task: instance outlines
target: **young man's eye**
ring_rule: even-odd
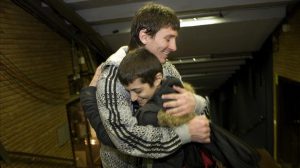
[[[143,91],[139,90],[134,92],[137,94],[139,94]]]

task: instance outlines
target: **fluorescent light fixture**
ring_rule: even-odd
[[[208,16],[206,17],[196,17],[192,18],[180,19],[180,27],[190,27],[195,26],[208,25],[215,24],[223,22],[223,19],[219,17],[215,16]]]
[[[177,64],[181,64],[198,63],[211,62],[226,61],[243,60],[248,59],[252,59],[252,56],[250,55],[247,55],[243,56],[237,56],[221,57],[213,57],[215,58],[211,57],[207,56],[208,57],[195,57],[184,59],[175,60],[171,61],[170,62],[175,65]]]
[[[80,2],[87,1],[89,0],[64,0],[65,3],[75,3]]]

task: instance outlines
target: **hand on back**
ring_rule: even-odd
[[[168,110],[166,112],[171,114],[175,116],[182,116],[186,114],[191,113],[195,111],[196,104],[196,100],[194,94],[189,91],[188,91],[183,88],[177,86],[173,86],[174,90],[176,90],[178,93],[167,94],[162,96],[163,99],[170,99],[170,101],[168,101],[163,104],[164,108],[167,108]]]

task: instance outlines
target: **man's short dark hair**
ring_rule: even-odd
[[[174,30],[178,31],[180,28],[180,23],[178,18],[175,13],[171,8],[164,6],[160,4],[152,3],[147,3],[147,4],[140,8],[136,13],[132,20],[131,29],[131,38],[129,44],[129,50],[134,49],[143,46],[144,44],[140,41],[139,36],[140,31],[144,29],[146,30],[146,33],[152,37],[154,37],[157,32],[162,28],[166,28],[170,27]]]
[[[156,74],[159,73],[163,73],[162,65],[161,64],[155,55],[154,55],[146,49],[142,47],[131,51],[127,54],[121,62],[118,69],[118,73],[117,75],[122,85],[127,86],[131,83],[138,78],[141,78],[141,82],[143,83],[147,83],[151,86],[153,86],[155,79]]]

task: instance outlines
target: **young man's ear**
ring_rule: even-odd
[[[161,82],[163,78],[163,74],[159,72],[159,74],[158,72],[155,76],[154,86],[156,87],[162,84],[161,83]]]
[[[141,29],[143,30],[140,30],[139,34],[139,38],[141,42],[145,45],[147,43],[149,36],[146,32],[148,30],[144,29]]]

